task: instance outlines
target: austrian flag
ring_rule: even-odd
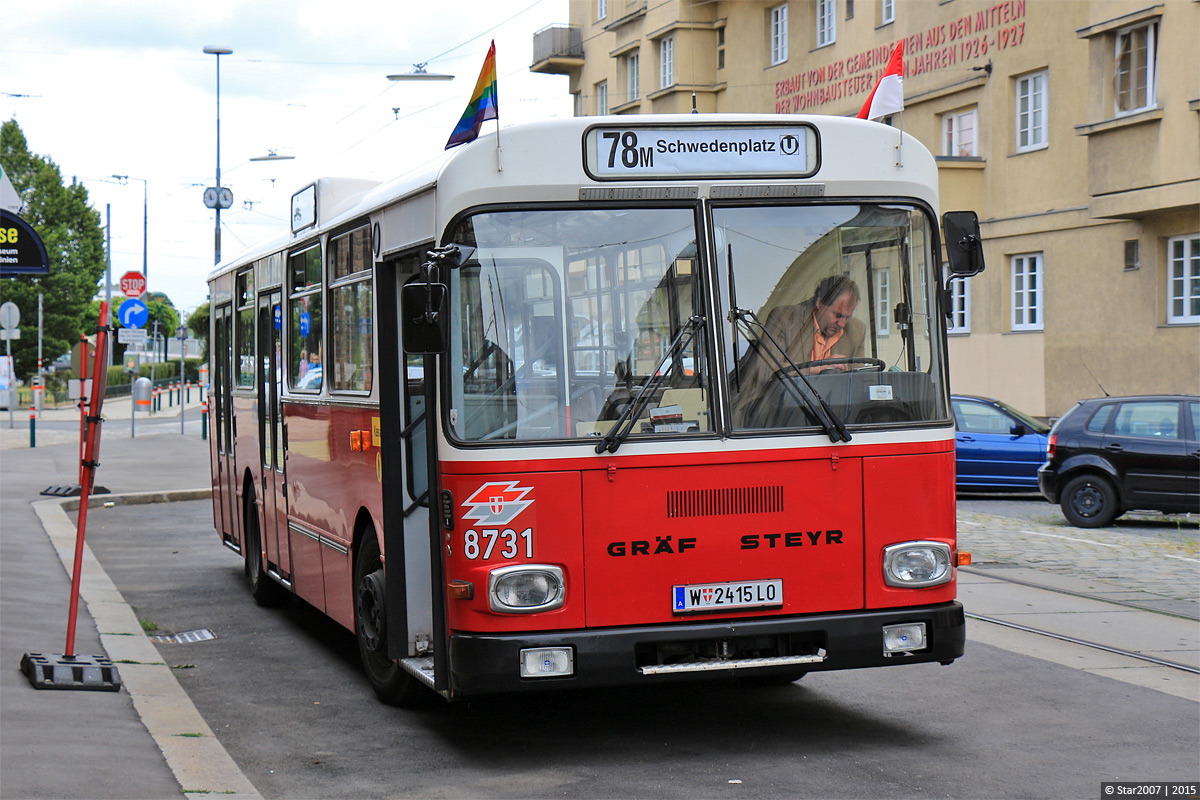
[[[875,120],[891,114],[903,111],[903,39],[897,45],[880,80],[867,99],[858,115],[862,119]]]

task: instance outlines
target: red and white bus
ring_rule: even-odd
[[[323,178],[294,195],[288,234],[217,268],[211,277],[213,515],[223,543],[243,556],[252,594],[265,604],[295,595],[355,633],[369,682],[385,703],[409,704],[429,687],[449,699],[485,693],[736,677],[765,682],[792,681],[809,671],[953,661],[964,653],[965,622],[956,594],[954,432],[949,407],[944,315],[947,282],[983,269],[974,213],[947,214],[947,249],[938,234],[938,168],[925,147],[892,127],[835,116],[690,115],[558,119],[506,128],[387,183]]]

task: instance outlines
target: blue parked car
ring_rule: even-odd
[[[958,491],[1013,491],[1038,492],[1038,469],[1046,462],[1049,426],[1013,407],[992,398],[954,394],[951,399],[956,428],[956,459],[957,477],[956,486]]]

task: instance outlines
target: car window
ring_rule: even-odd
[[[953,405],[957,425],[960,431],[978,433],[1009,434],[1014,423],[1013,419],[994,407],[974,402],[955,401]]]
[[[1179,439],[1178,420],[1178,402],[1154,401],[1152,402],[1130,402],[1121,404],[1117,412],[1113,428],[1114,434],[1119,435],[1160,439]]]
[[[1200,440],[1200,403],[1194,401],[1189,403],[1192,427],[1192,437]]]
[[[1015,418],[1017,422],[1024,424],[1028,430],[1036,433],[1043,434],[1048,433],[1050,428],[1045,423],[1010,405],[1001,402],[1000,405],[1007,414]]]
[[[1101,406],[1094,414],[1085,426],[1088,431],[1096,433],[1103,433],[1115,407],[1116,406],[1110,404]]]

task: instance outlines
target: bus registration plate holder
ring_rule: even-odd
[[[679,585],[673,587],[673,610],[675,614],[736,609],[781,607],[783,603],[783,579],[743,581],[703,584]]]

